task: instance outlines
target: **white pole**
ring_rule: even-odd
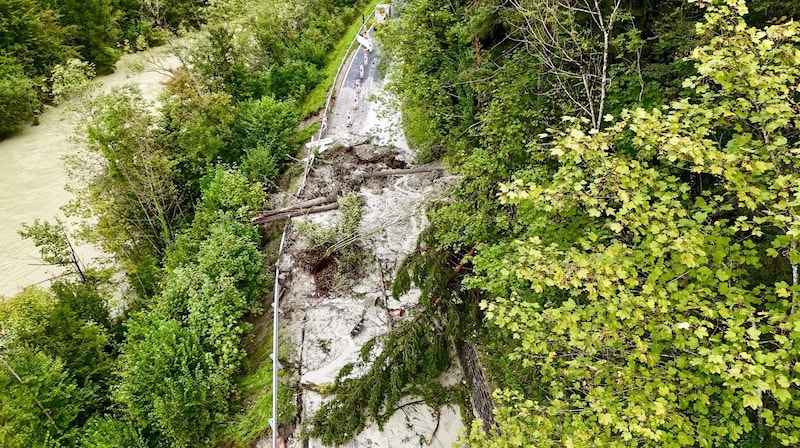
[[[272,406],[273,410],[272,415],[272,444],[273,448],[277,448],[278,411],[278,372],[279,368],[278,357],[278,329],[279,301],[280,287],[279,272],[279,268],[276,264],[275,273],[274,291],[273,314],[273,399]]]

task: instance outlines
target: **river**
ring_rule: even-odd
[[[73,198],[65,189],[67,178],[62,158],[78,150],[73,138],[77,121],[76,115],[67,105],[48,109],[41,117],[39,125],[30,127],[18,135],[0,142],[0,296],[11,296],[32,284],[47,285],[50,278],[59,273],[61,269],[42,265],[37,248],[28,240],[22,239],[18,233],[23,223],[31,223],[37,218],[51,221],[63,215],[59,209]],[[179,61],[166,46],[134,54],[126,55],[118,62],[116,73],[97,78],[98,84],[94,92],[106,92],[116,87],[131,83],[139,86],[145,98],[155,99],[163,88],[162,83],[168,76],[168,69],[179,66]],[[86,264],[102,253],[89,244],[79,244],[76,251]]]

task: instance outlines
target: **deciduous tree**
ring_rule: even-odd
[[[746,26],[742,16],[748,11],[743,1],[702,2],[708,11],[698,30],[710,40],[691,54],[698,73],[684,83],[694,94],[662,109],[626,111],[604,131],[587,130],[580,120],[540,149],[560,164],[554,176],[522,174],[505,186],[501,201],[518,206],[520,220],[530,229],[523,239],[478,250],[475,276],[468,282],[495,297],[484,304],[488,320],[518,341],[509,361],[536,372],[531,388],[499,390],[497,420],[502,436],[490,438],[473,429],[470,442],[475,446],[715,446],[731,443],[760,426],[764,443],[798,444],[798,353],[796,309],[800,180],[794,167],[800,143],[797,120],[800,28],[795,22],[758,29]]]

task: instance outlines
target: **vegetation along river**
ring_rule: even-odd
[[[31,241],[22,239],[18,233],[23,223],[32,223],[35,219],[52,220],[64,214],[59,209],[71,199],[71,194],[64,189],[67,179],[63,158],[79,149],[73,141],[78,116],[66,105],[50,108],[41,115],[39,125],[30,127],[16,136],[0,141],[0,295],[11,296],[30,284],[45,283],[58,272],[57,268],[43,265],[36,248]],[[145,98],[154,99],[162,89],[161,83],[168,75],[165,69],[178,65],[178,60],[163,47],[125,56],[118,62],[115,73],[97,78],[98,84],[94,91],[98,93],[127,84],[139,85]],[[99,255],[98,250],[86,244],[77,246],[78,255],[86,262]]]

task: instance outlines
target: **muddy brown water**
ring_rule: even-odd
[[[30,127],[15,137],[0,141],[0,296],[12,296],[31,284],[47,285],[51,277],[60,273],[59,269],[42,265],[38,252],[32,242],[22,239],[18,233],[24,223],[31,223],[36,219],[51,220],[64,214],[59,209],[73,198],[64,188],[68,179],[62,158],[79,150],[73,139],[77,122],[77,114],[69,112],[69,106],[61,106],[48,109],[41,117],[39,125]],[[163,87],[161,83],[169,76],[168,69],[178,66],[179,60],[167,48],[163,47],[124,57],[117,65],[116,73],[97,78],[98,84],[93,93],[105,92],[126,84],[134,84],[139,86],[145,98],[155,99]],[[94,257],[102,255],[96,248],[86,244],[77,246],[78,255],[89,264]]]

